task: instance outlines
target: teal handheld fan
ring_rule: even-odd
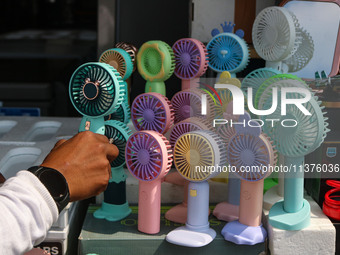
[[[99,62],[105,63],[110,65],[116,69],[122,77],[125,88],[127,93],[125,95],[125,102],[129,102],[128,94],[129,96],[128,86],[126,80],[131,76],[133,69],[133,63],[131,57],[125,50],[118,48],[113,48],[107,50],[103,52],[99,58]]]
[[[263,128],[265,133],[274,141],[277,151],[283,155],[285,166],[288,170],[284,176],[284,200],[274,204],[270,210],[269,215],[269,223],[274,227],[287,230],[299,230],[308,226],[310,222],[310,206],[307,200],[303,199],[304,185],[304,156],[312,152],[320,146],[329,130],[327,120],[323,111],[324,107],[320,106],[321,104],[317,97],[312,94],[308,102],[302,104],[310,114],[309,116],[294,104],[286,104],[286,115],[281,115],[281,104],[279,103],[275,112],[265,118],[276,119],[280,120],[273,125],[265,123]],[[292,101],[296,101],[307,96],[302,93],[286,93],[286,98]],[[263,108],[269,108],[271,104],[271,100],[267,100]],[[290,119],[289,125],[280,125],[286,119]]]
[[[131,213],[131,210],[126,199],[126,179],[127,177],[123,168],[125,164],[125,150],[127,141],[131,134],[131,130],[123,123],[116,120],[109,120],[105,122],[105,134],[108,138],[113,140],[113,144],[117,146],[119,153],[118,157],[113,161],[111,163],[111,172],[112,174],[107,187],[104,193],[104,200],[102,203],[100,208],[94,212],[94,217],[100,219],[105,219],[109,221],[117,221],[123,219]]]
[[[105,134],[104,116],[111,114],[118,109],[123,100],[125,93],[124,85],[121,77],[117,71],[110,65],[104,63],[91,62],[82,65],[76,69],[71,78],[69,84],[69,93],[72,104],[79,113],[84,116],[78,131],[90,131],[101,134]]]

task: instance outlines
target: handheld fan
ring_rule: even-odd
[[[134,127],[138,130],[153,130],[158,132],[164,134],[170,129],[173,123],[174,119],[174,113],[173,108],[170,102],[166,97],[161,94],[153,92],[149,92],[140,95],[135,98],[132,104],[132,108],[131,116]]]
[[[208,59],[207,52],[206,48],[203,43],[198,40],[190,38],[184,38],[176,41],[172,48],[175,58],[175,68],[174,72],[176,76],[182,80],[182,91],[191,88],[198,88],[199,86],[198,82],[200,77],[206,72],[208,65]]]
[[[104,134],[105,130],[104,125],[104,116],[110,114],[116,110],[122,102],[124,97],[125,91],[122,79],[117,71],[109,65],[104,63],[86,63],[77,68],[70,79],[69,86],[69,93],[71,101],[77,111],[84,116],[80,126],[79,131],[89,130],[96,133]]]
[[[117,110],[109,115],[108,115],[104,117],[105,121],[110,120],[116,120],[122,122],[126,124],[129,122],[131,115],[130,107],[126,101],[125,101],[121,103]]]
[[[200,247],[208,244],[216,237],[216,232],[210,228],[208,219],[209,213],[209,185],[207,180],[213,177],[220,172],[211,170],[211,166],[222,167],[226,165],[226,152],[225,147],[222,141],[214,132],[210,131],[199,130],[187,133],[178,138],[174,148],[174,162],[177,170],[183,177],[189,181],[187,221],[185,225],[174,230],[167,234],[166,240],[171,243],[183,246],[192,247]]]
[[[209,60],[209,67],[213,70],[218,72],[218,79],[221,72],[225,71],[229,71],[232,77],[236,77],[236,73],[240,72],[247,66],[249,59],[249,53],[247,45],[243,38],[235,34],[231,33],[222,33],[218,34],[211,39],[207,45],[207,48]]]
[[[152,234],[157,234],[160,230],[160,217],[161,195],[161,182],[170,169],[172,164],[171,146],[164,136],[157,132],[153,131],[139,131],[130,136],[126,146],[125,158],[127,167],[131,174],[139,180],[139,191],[138,214],[138,230],[145,233]]]
[[[130,56],[125,50],[118,48],[112,48],[114,49],[109,49],[103,52],[99,58],[99,62],[105,63],[110,65],[116,69],[122,77],[126,92],[125,97],[125,101],[129,102],[128,101],[128,93],[129,95],[128,87],[126,81],[131,75],[133,70],[133,64],[132,60]]]
[[[109,181],[109,183],[104,193],[104,200],[102,203],[101,208],[94,212],[94,217],[100,219],[105,219],[109,221],[117,221],[123,219],[131,213],[131,210],[126,199],[126,179],[127,177],[123,168],[125,164],[125,155],[126,143],[131,134],[131,130],[123,123],[119,121],[113,120],[109,120],[105,122],[105,134],[109,139],[113,138],[113,144],[117,146],[119,153],[118,157],[113,161],[111,163],[111,170],[112,176]]]
[[[168,210],[165,214],[165,218],[171,221],[184,224],[187,219],[187,205],[188,181],[180,176],[180,175],[177,171],[169,174],[165,177],[165,181],[171,183],[180,185],[184,187],[184,195],[183,202],[175,206]],[[186,133],[198,130],[213,130],[212,126],[210,122],[202,118],[198,117],[192,117],[175,124],[170,134],[169,141],[172,147],[173,148],[178,138],[182,135]]]
[[[261,133],[261,128],[259,124],[254,121],[254,125],[244,127],[240,126],[235,126],[236,134],[230,139],[227,151],[227,155],[230,165],[236,168],[236,174],[241,180],[240,202],[239,213],[239,220],[227,223],[222,230],[222,234],[226,240],[239,244],[253,245],[259,243],[264,242],[267,235],[266,231],[262,226],[261,220],[262,212],[262,206],[264,179],[270,174],[269,167],[276,165],[276,158],[272,144],[268,137]],[[244,119],[248,124],[250,120],[250,116],[247,112],[245,115],[240,117],[240,120]]]
[[[314,52],[314,45],[313,40],[309,33],[304,29],[300,28],[301,44],[300,42],[299,46],[294,54],[289,58],[283,61],[284,64],[287,65],[289,72],[293,73],[298,71],[302,69],[309,63],[313,56]]]
[[[286,115],[282,117],[280,103],[274,113],[267,117],[271,119],[278,119],[279,121],[274,125],[264,124],[264,132],[270,136],[274,142],[279,153],[284,156],[285,167],[291,170],[285,173],[284,186],[284,200],[273,205],[269,213],[269,223],[274,227],[287,230],[299,230],[308,226],[310,221],[310,206],[307,200],[303,199],[304,185],[304,156],[312,152],[320,146],[326,136],[328,123],[326,122],[327,118],[324,117],[323,107],[320,107],[321,102],[317,101],[317,97],[312,96],[310,100],[302,105],[312,115],[305,115],[296,105],[292,104],[286,106]],[[299,93],[287,93],[286,98],[296,101],[301,98],[305,98]],[[283,126],[279,123],[286,118],[293,120],[297,125]],[[271,104],[270,100],[266,101],[265,108],[267,103]]]
[[[300,27],[298,20],[293,13],[282,7],[268,7],[261,11],[257,16],[254,22],[252,32],[253,43],[256,51],[266,62],[266,67],[270,67],[274,69],[282,71],[284,73],[298,71],[308,64],[313,55],[314,47],[312,39],[308,33]]]
[[[242,81],[242,85],[241,87],[246,96],[248,93],[248,88],[252,88],[253,102],[257,91],[263,82],[269,78],[276,75],[281,73],[280,71],[275,69],[269,68],[261,68],[254,70],[247,75]]]
[[[241,182],[239,178],[236,177],[235,173],[229,172],[228,177],[228,193],[227,201],[224,201],[217,204],[213,211],[213,215],[220,220],[227,221],[233,221],[239,219],[239,214],[240,192]],[[235,128],[229,124],[224,124],[226,125],[221,125],[217,128],[216,132],[220,137],[226,145],[226,149],[228,150],[229,142],[232,137],[236,135]],[[230,101],[230,105],[233,103]],[[238,122],[238,116],[237,119]]]
[[[175,66],[174,57],[173,51],[169,45],[164,42],[160,41],[148,41],[142,45],[138,52],[137,57],[137,67],[140,74],[147,81],[145,87],[145,92],[156,92],[161,94],[166,95],[165,81],[173,74]]]
[[[171,101],[175,114],[175,118],[174,122],[177,123],[190,117],[205,117],[209,119],[214,117],[214,114],[212,114],[214,105],[212,98],[208,94],[202,90],[196,88],[178,92],[172,97]],[[204,97],[206,100],[206,111],[207,115],[202,115],[202,102]]]
[[[125,50],[130,56],[133,64],[133,68],[132,72],[134,72],[136,68],[136,59],[138,51],[138,50],[133,44],[125,42],[118,42],[115,46],[115,48],[119,48]]]
[[[273,88],[296,87],[306,88],[310,90],[306,83],[298,77],[294,75],[288,74],[278,74],[280,75],[275,75],[266,80],[259,88],[255,96],[255,107],[258,109],[264,109],[264,104],[266,101],[268,106],[272,102]],[[264,198],[264,207],[269,210],[273,204],[282,199],[283,195],[284,179],[284,174],[280,171],[278,179],[278,184],[271,188],[265,193]],[[279,155],[279,166],[284,165],[284,157],[281,155]]]

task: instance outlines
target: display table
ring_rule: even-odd
[[[212,215],[210,217],[210,226],[216,231],[217,235],[213,242],[204,247],[194,248],[183,247],[171,244],[165,240],[166,234],[180,225],[169,221],[164,218],[164,214],[171,206],[162,206],[161,223],[161,232],[155,235],[150,235],[142,233],[137,230],[138,206],[131,206],[132,212],[127,218],[117,222],[109,222],[105,220],[101,220],[93,218],[93,212],[100,207],[96,206],[90,206],[87,213],[79,239],[79,254],[98,254],[102,255],[121,254],[172,254],[215,254],[259,254],[265,251],[266,247],[265,243],[258,244],[253,246],[239,245],[225,241],[223,237],[220,233],[225,223],[218,220]],[[211,211],[214,209],[211,206]]]

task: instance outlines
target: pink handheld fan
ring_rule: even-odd
[[[172,98],[171,101],[175,113],[175,117],[174,122],[177,123],[190,117],[198,117],[213,118],[215,114],[212,114],[214,105],[212,98],[205,92],[197,88],[196,88],[186,90],[177,92]],[[202,115],[202,103],[204,97],[207,103],[206,104],[206,111],[207,115]]]
[[[131,111],[131,118],[133,123],[136,130],[153,130],[158,132],[164,134],[170,129],[174,121],[174,111],[172,106],[170,102],[166,97],[161,94],[153,92],[149,92],[140,95],[135,98],[132,104]]]
[[[188,187],[189,181],[185,179],[176,171],[169,174],[165,177],[165,181],[171,183],[179,185],[184,187],[184,191],[183,202],[175,206],[168,210],[165,214],[165,218],[171,221],[184,224],[187,219],[187,201]],[[200,130],[213,130],[212,126],[210,122],[200,117],[191,117],[176,124],[171,131],[169,140],[172,147],[173,148],[178,138],[182,135],[189,132]]]
[[[198,40],[191,38],[184,38],[176,41],[172,47],[174,53],[175,59],[175,68],[174,72],[176,76],[182,80],[182,91],[190,88],[198,88],[199,77],[200,77],[206,72],[208,65],[208,57],[207,50],[203,43]]]
[[[239,244],[252,245],[259,243],[264,242],[267,235],[266,231],[262,226],[261,220],[262,214],[263,193],[264,179],[271,174],[270,167],[276,165],[277,157],[271,141],[265,134],[261,133],[261,128],[257,121],[252,121],[252,125],[249,124],[251,121],[250,115],[247,113],[240,117],[239,121],[244,120],[248,125],[244,127],[240,125],[235,125],[236,134],[230,139],[227,151],[227,157],[229,162],[236,170],[237,177],[241,179],[240,203],[239,212],[239,220],[228,222],[222,230],[222,234],[226,240]]]
[[[169,171],[173,162],[170,142],[161,134],[154,131],[139,131],[130,136],[127,142],[125,156],[127,168],[133,176],[139,180],[138,224],[138,230],[145,233],[152,234],[157,234],[160,230],[160,217],[161,195],[161,180]]]

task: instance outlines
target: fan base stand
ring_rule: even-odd
[[[213,241],[216,236],[216,232],[211,228],[209,228],[209,227],[197,230],[191,228],[191,227],[186,226],[182,226],[180,227],[179,227],[167,234],[166,239],[169,242],[173,244],[182,246],[191,247],[201,247],[207,245],[211,242]]]
[[[245,245],[253,245],[264,242],[267,236],[267,232],[262,225],[258,226],[249,226],[242,224],[238,221],[234,221],[227,223],[222,230],[221,233],[224,237],[225,240],[232,242],[236,244]]]
[[[187,204],[182,203],[175,206],[168,210],[165,214],[165,218],[170,221],[178,223],[185,224],[187,219]]]
[[[213,214],[217,219],[225,221],[233,221],[238,220],[239,214],[239,205],[234,205],[227,202],[222,202],[218,204],[217,204],[213,212]]]
[[[264,194],[263,201],[263,206],[266,210],[270,210],[273,205],[277,202],[283,199],[283,197],[278,194],[278,185],[266,190],[268,191]]]
[[[284,204],[283,200],[278,202],[273,205],[269,212],[269,224],[276,228],[286,230],[300,230],[309,226],[310,222],[310,211],[311,211],[309,202],[308,201],[304,199],[303,202],[303,207],[298,211],[294,213],[289,213],[284,210]]]
[[[102,203],[101,208],[94,212],[93,216],[98,219],[104,219],[108,221],[114,222],[123,219],[128,216],[131,212],[131,208],[129,207],[128,202],[123,203],[125,204],[119,205],[111,204],[103,202]]]

